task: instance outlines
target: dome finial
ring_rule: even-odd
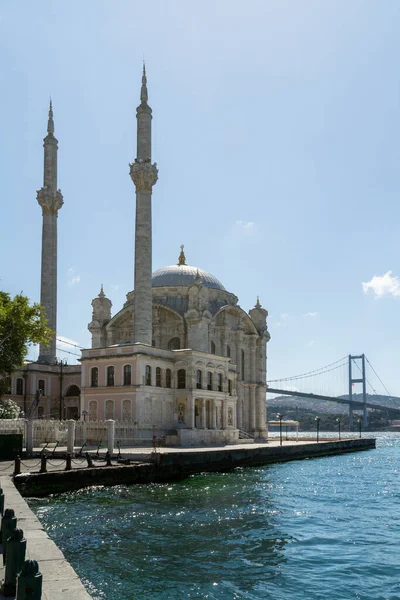
[[[255,307],[256,308],[261,308],[261,305],[259,301],[259,297],[257,294],[257,301]]]
[[[98,297],[100,298],[104,298],[105,296],[103,288],[103,284],[101,284],[101,289]]]
[[[185,265],[186,265],[186,259],[184,251],[184,245],[181,245],[181,251],[178,260],[178,266]]]

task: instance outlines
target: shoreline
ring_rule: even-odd
[[[129,460],[137,460],[134,464],[117,464],[109,466],[82,467],[78,469],[30,473],[22,473],[13,477],[15,486],[23,497],[41,497],[74,491],[96,485],[112,486],[122,484],[137,484],[165,483],[183,479],[204,472],[223,472],[242,467],[258,466],[295,460],[300,460],[374,449],[377,441],[373,438],[357,438],[340,440],[323,439],[319,442],[302,440],[290,442],[286,441],[282,446],[277,442],[216,448],[185,448],[175,449],[163,448],[141,454],[135,450],[123,449],[123,458]]]

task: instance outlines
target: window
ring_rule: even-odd
[[[161,369],[162,368],[158,367],[156,369],[156,385],[157,387],[161,387]]]
[[[232,380],[230,379],[228,379],[228,392],[231,397],[232,394]]]
[[[178,382],[177,380],[178,386],[177,384],[178,389],[185,389],[186,387],[186,373],[185,369],[182,369],[178,370],[177,374]]]
[[[217,379],[217,390],[220,392],[222,392],[222,375],[223,374],[219,373]]]
[[[16,394],[19,395],[23,395],[23,380],[22,378],[18,378],[16,381]]]
[[[114,419],[114,401],[112,400],[106,400],[105,405],[105,419],[107,420]]]
[[[229,345],[227,345],[226,350],[226,355],[227,357],[231,357],[231,349]]]
[[[212,384],[213,386],[213,376],[212,372],[208,372],[207,375],[207,390],[211,390],[213,389]]]
[[[146,364],[145,379],[145,385],[150,386],[152,385],[151,380],[151,366],[147,365]]]
[[[202,374],[201,370],[197,370],[196,373],[196,388],[198,389],[202,389]]]
[[[243,381],[245,377],[245,354],[243,350],[241,352],[241,377]]]
[[[170,369],[166,369],[166,386],[167,388],[171,388],[171,371]]]
[[[216,347],[214,342],[212,340],[211,342],[211,351],[210,349],[211,354],[216,354]]]
[[[98,385],[98,369],[99,368],[95,367],[91,369],[91,387],[97,387]]]
[[[38,390],[40,390],[42,391],[42,395],[45,395],[45,381],[41,379],[41,380],[38,381]]]
[[[123,385],[131,385],[131,365],[125,365],[123,371]]]
[[[107,386],[114,386],[114,368],[113,366],[109,366],[108,368],[107,366]]]
[[[168,343],[168,349],[171,350],[176,350],[180,349],[180,338],[178,337],[173,337]]]

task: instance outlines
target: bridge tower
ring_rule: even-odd
[[[366,404],[367,400],[366,385],[365,362],[365,354],[355,356],[349,355],[349,363],[348,361],[349,369],[349,431],[352,431],[353,425],[353,406],[352,402],[353,390],[353,383],[361,383],[362,387],[363,403],[364,403],[363,410],[363,425],[364,429],[368,424],[367,419],[367,409]],[[361,379],[360,377],[354,378],[352,374],[352,360],[357,361],[355,360],[361,361],[361,367],[362,368],[358,367],[361,374]]]

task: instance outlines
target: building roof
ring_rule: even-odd
[[[210,273],[199,268],[183,264],[178,265],[172,265],[159,269],[152,274],[152,287],[165,287],[188,286],[192,285],[195,281],[198,275],[203,286],[226,291],[226,289],[218,279]]]

